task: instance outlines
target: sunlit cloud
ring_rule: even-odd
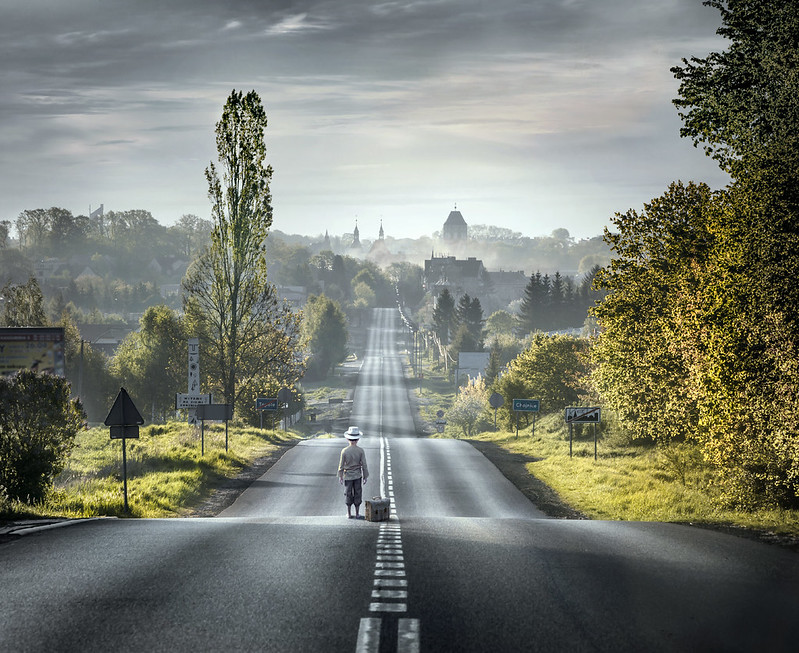
[[[293,34],[303,32],[312,32],[326,29],[329,27],[320,21],[310,20],[307,13],[303,13],[285,17],[275,25],[270,27],[265,31],[269,35],[278,35]]]

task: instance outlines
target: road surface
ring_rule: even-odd
[[[380,524],[348,519],[335,469],[344,438],[307,440],[297,445],[215,519],[97,520],[31,534],[0,546],[0,651],[733,651],[795,651],[799,640],[799,557],[794,552],[719,533],[677,525],[547,519],[480,454],[465,442],[416,438],[397,348],[402,339],[396,310],[376,310],[353,404],[351,423],[360,426],[371,474],[364,496],[392,496],[392,518]]]

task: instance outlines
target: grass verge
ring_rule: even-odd
[[[678,450],[662,450],[651,446],[621,445],[600,436],[596,461],[594,457],[594,440],[591,432],[574,437],[570,457],[568,432],[561,415],[550,415],[538,420],[534,436],[529,428],[517,436],[508,431],[484,432],[474,436],[476,440],[493,443],[512,453],[525,457],[527,471],[554,490],[565,503],[591,519],[676,522],[752,529],[797,537],[799,533],[799,511],[764,509],[749,512],[724,508],[715,500],[712,471],[702,464],[698,455],[687,446]]]
[[[206,424],[204,436],[204,455],[201,431],[184,423],[172,422],[167,424],[141,427],[139,438],[126,440],[129,513],[124,512],[122,440],[110,440],[108,428],[93,428],[78,434],[75,447],[64,470],[56,479],[54,489],[45,502],[33,506],[12,502],[1,517],[8,519],[27,517],[85,517],[108,516],[159,517],[186,516],[224,483],[258,459],[276,453],[297,441],[301,436],[296,433],[230,426],[228,432],[228,450],[225,452],[225,430],[222,424]]]
[[[613,435],[610,425],[600,425],[596,461],[594,457],[594,437],[590,427],[573,437],[571,457],[569,453],[569,432],[561,413],[539,417],[534,434],[530,426],[518,432],[487,430],[474,435],[469,439],[540,507],[553,516],[614,520],[675,522],[729,529],[734,532],[749,531],[768,541],[772,533],[780,543],[799,546],[799,511],[776,509],[743,511],[725,508],[715,499],[713,471],[703,464],[699,452],[684,444],[666,449],[629,443]],[[437,410],[446,410],[454,400],[452,384],[428,374],[420,397],[417,389],[413,391],[420,405],[421,419],[428,425],[422,430],[432,437],[462,437],[462,432],[448,424],[443,434],[438,434],[433,426]],[[493,412],[485,416],[484,422],[493,423]]]

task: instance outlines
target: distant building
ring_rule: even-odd
[[[491,279],[481,260],[471,257],[464,260],[457,259],[453,256],[446,256],[436,257],[433,253],[430,259],[425,261],[424,270],[424,287],[436,298],[446,288],[456,299],[465,293],[477,298],[483,295],[491,288]]]
[[[500,270],[488,272],[490,279],[492,288],[491,297],[494,303],[501,305],[506,305],[516,300],[523,298],[526,287],[529,281],[529,277],[526,277],[523,271],[507,271]]]
[[[357,219],[353,233],[353,239],[352,243],[350,247],[352,249],[361,249],[362,246],[360,240],[359,234],[359,230],[357,224]]]
[[[279,296],[290,303],[293,307],[298,309],[303,307],[307,301],[308,295],[306,287],[302,286],[297,286],[279,285],[276,289]]]
[[[443,226],[442,235],[443,240],[448,241],[463,241],[467,239],[467,225],[461,213],[455,208],[449,215]]]

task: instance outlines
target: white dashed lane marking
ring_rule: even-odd
[[[390,509],[389,520],[380,524],[376,550],[373,586],[369,611],[374,614],[379,613],[382,617],[361,618],[356,647],[356,653],[377,653],[380,649],[381,632],[384,620],[407,612],[408,586],[406,574],[401,528],[397,517],[391,468],[391,456],[389,442],[381,436],[381,496],[387,496],[390,500]],[[400,618],[397,621],[397,638],[396,649],[397,653],[420,653],[420,624],[418,619]]]

